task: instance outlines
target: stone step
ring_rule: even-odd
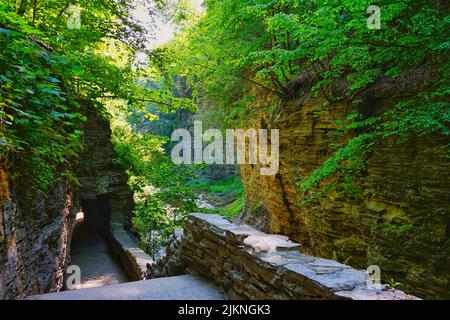
[[[161,278],[149,280],[125,283],[95,288],[68,291],[32,296],[27,300],[224,300],[225,296],[220,290],[198,277],[187,275],[173,277]]]

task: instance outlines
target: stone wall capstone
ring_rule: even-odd
[[[246,225],[238,226],[217,215],[195,213],[189,216],[182,231],[177,231],[166,251],[167,255],[148,268],[148,278],[180,275],[186,273],[202,276],[227,292],[231,299],[284,299],[288,300],[293,299],[377,299],[400,300],[417,299],[400,291],[382,286],[376,290],[368,288],[366,271],[357,270],[335,261],[309,256],[301,253],[301,245],[290,241],[287,237],[267,234]]]

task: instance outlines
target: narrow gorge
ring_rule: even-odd
[[[450,300],[450,121],[449,6],[448,1],[383,1],[377,5],[366,1],[274,0],[102,0],[52,1],[4,0],[0,2],[0,300],[117,300],[258,300]]]

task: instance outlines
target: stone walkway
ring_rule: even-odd
[[[188,275],[133,282],[129,282],[119,263],[114,260],[109,251],[107,241],[99,235],[88,231],[79,224],[74,233],[71,248],[71,265],[78,265],[81,270],[81,284],[74,289],[55,293],[32,296],[27,299],[32,300],[224,300],[225,296],[222,291],[198,277]]]
[[[84,289],[104,286],[127,282],[128,280],[120,265],[110,254],[106,240],[99,235],[87,231],[81,227],[77,227],[71,247],[71,261],[70,265],[76,265],[80,267],[81,273],[81,284],[74,289]]]
[[[197,277],[189,275],[164,278],[135,282],[131,282],[104,287],[79,290],[66,291],[58,293],[54,293],[29,297],[28,300],[222,300],[226,298],[220,290]]]

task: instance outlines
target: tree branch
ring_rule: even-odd
[[[165,102],[152,100],[148,99],[137,98],[133,98],[128,100],[134,100],[142,102],[146,102],[151,103],[163,105],[171,107],[173,107],[173,105],[169,103]],[[116,96],[110,95],[105,96],[103,95],[99,97],[101,98],[118,99],[123,99],[125,98],[120,98]]]
[[[64,7],[61,9],[57,16],[57,18],[58,18],[63,15],[64,13],[68,8],[71,5],[72,1],[73,0],[68,0]]]
[[[273,93],[274,93],[281,98],[283,95],[283,93],[277,91],[269,88],[251,79],[247,78],[243,76],[238,75],[235,77],[237,77],[252,83],[264,89]],[[195,63],[193,63],[193,65],[201,67],[207,69],[207,70],[216,71],[215,69],[210,67]]]
[[[33,7],[33,16],[32,25],[35,26],[36,17],[37,13],[37,0],[34,0]]]
[[[19,30],[18,30],[7,25],[4,25],[0,24],[0,28],[6,29],[12,31],[23,34],[24,35],[41,47],[48,51],[53,52],[55,52],[55,49],[54,49],[40,40]]]

